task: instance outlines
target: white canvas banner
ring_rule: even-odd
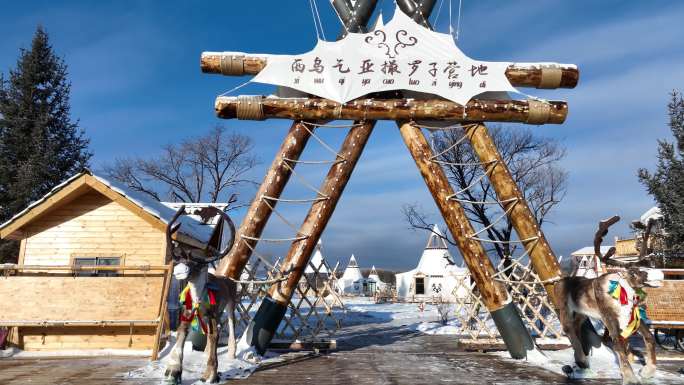
[[[384,25],[380,23],[369,33],[351,33],[341,40],[334,42],[319,41],[312,51],[299,55],[267,55],[267,65],[252,81],[287,87],[343,103],[373,92],[397,90],[408,90],[437,95],[460,104],[465,104],[474,96],[487,91],[509,91],[518,92],[505,77],[505,70],[512,63],[476,61],[466,56],[455,44],[451,35],[435,32],[419,25],[397,8],[391,21]]]

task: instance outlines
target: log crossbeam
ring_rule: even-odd
[[[263,353],[279,325],[313,251],[335,208],[377,120],[388,119],[399,121],[400,132],[440,210],[470,270],[486,306],[491,314],[513,358],[522,358],[535,346],[516,308],[502,284],[494,279],[496,270],[487,255],[474,230],[442,169],[415,120],[445,120],[458,123],[487,121],[518,122],[530,124],[562,123],[567,115],[567,103],[561,102],[498,100],[472,100],[464,106],[441,99],[428,100],[394,99],[396,93],[382,93],[377,99],[360,99],[342,104],[319,98],[219,97],[215,103],[218,117],[259,120],[270,118],[280,118],[296,120],[237,234],[243,242],[236,243],[226,263],[217,270],[221,274],[237,278],[246,264],[275,205],[309,137],[313,135],[305,121],[355,120],[340,150],[343,159],[333,163],[320,189],[322,199],[310,199],[311,207],[298,233],[308,235],[294,239],[281,267],[287,279],[271,288],[242,338],[259,353]],[[506,74],[513,85],[542,88],[575,87],[579,74],[575,66],[556,64],[516,65],[506,69]],[[228,75],[257,74],[266,64],[266,59],[258,56],[229,53],[204,53],[201,62],[203,71]],[[346,28],[342,35],[367,22],[378,0],[358,0],[354,6],[347,0],[330,0]],[[435,1],[397,0],[399,7],[417,22],[429,27],[428,18]],[[507,170],[496,149],[485,140],[481,141],[489,152],[480,154],[482,164],[492,164],[492,175],[488,175],[494,186],[508,183],[505,176],[495,170]],[[517,216],[524,215],[517,207],[527,208],[523,197],[509,188],[509,194],[499,194],[499,200],[512,202],[504,215]],[[533,267],[552,271],[554,266],[546,261],[548,257],[532,251]],[[535,239],[535,245],[546,242],[540,230],[523,221],[518,221],[536,232],[529,237],[522,237],[530,231],[517,231],[522,239]],[[298,132],[300,141],[290,142],[293,132]],[[474,147],[478,144],[473,138],[469,138]],[[357,10],[365,10],[361,18]]]
[[[515,63],[508,66],[504,73],[512,86],[543,89],[574,88],[579,80],[579,71],[576,65],[559,63]],[[237,76],[256,75],[264,69],[268,62],[268,58],[264,55],[239,52],[202,52],[200,60],[200,65],[202,72],[210,74],[218,74],[228,76]]]
[[[514,100],[487,100],[473,99],[464,106],[453,102],[440,99],[425,100],[409,99],[377,99],[373,98],[359,99],[342,104],[326,99],[302,98],[285,98],[258,96],[239,97],[220,96],[216,101],[215,107],[218,117],[226,119],[259,120],[270,118],[287,119],[332,120],[436,120],[468,123],[485,121],[502,122],[513,122],[531,124],[562,124],[568,113],[567,103],[562,101]]]

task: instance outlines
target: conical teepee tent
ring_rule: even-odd
[[[337,283],[338,291],[345,294],[359,294],[361,289],[357,282],[355,286],[355,282],[362,280],[363,278],[357,262],[355,257],[352,253],[349,262],[342,276]]]
[[[459,290],[454,290],[468,273],[466,269],[457,267],[454,263],[450,254],[443,234],[435,224],[430,234],[427,243],[416,268],[408,272],[396,274],[397,295],[401,298],[418,301],[437,300],[450,302],[460,295]]]
[[[374,265],[373,265],[368,277],[368,280],[370,280],[374,281],[376,286],[376,290],[383,290],[385,289],[386,285],[385,283],[381,281],[379,276]]]
[[[322,251],[322,243],[320,237],[315,249],[314,253],[310,261],[305,270],[305,274],[312,274],[317,271],[319,275],[320,274],[328,274],[329,272],[324,263],[323,265],[324,257]],[[316,270],[311,266],[313,265]]]

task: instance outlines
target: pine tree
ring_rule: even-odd
[[[662,212],[666,234],[666,247],[678,252],[684,245],[684,116],[684,99],[681,92],[673,91],[668,105],[669,125],[675,140],[674,144],[665,140],[659,140],[658,153],[658,161],[655,171],[652,173],[645,169],[640,169],[638,175],[641,183],[645,185],[649,193],[653,196]]]
[[[87,148],[89,142],[77,121],[72,120],[70,114],[70,83],[67,79],[67,67],[63,59],[57,56],[50,45],[47,33],[39,25],[33,38],[30,49],[22,49],[15,69],[11,69],[7,78],[0,73],[0,220],[4,222],[32,202],[41,197],[61,181],[87,165],[91,155]],[[16,244],[4,242],[0,246],[0,261],[16,256]]]

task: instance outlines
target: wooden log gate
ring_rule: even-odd
[[[322,232],[326,226],[375,125],[375,120],[387,119],[396,121],[401,135],[438,207],[467,265],[484,304],[489,311],[512,357],[523,359],[534,344],[504,284],[505,280],[489,259],[482,244],[488,240],[480,238],[468,219],[458,197],[450,185],[417,120],[444,120],[464,126],[466,136],[478,157],[505,213],[511,221],[539,279],[543,281],[549,297],[554,304],[553,284],[561,275],[555,256],[487,131],[484,121],[513,122],[532,124],[562,124],[567,114],[567,104],[563,102],[496,100],[473,99],[464,106],[441,99],[402,99],[400,92],[368,99],[359,99],[342,104],[320,98],[228,97],[218,96],[215,105],[217,115],[222,118],[260,120],[271,118],[294,119],[293,123],[266,175],[237,233],[238,241],[217,270],[218,274],[237,279],[247,263],[276,204],[283,200],[280,196],[316,127],[329,120],[354,120],[344,141],[304,220],[281,266],[281,274],[286,280],[272,286],[242,338],[262,355],[284,315],[291,298]],[[578,82],[579,74],[576,66],[561,64],[510,65],[505,72],[507,77],[514,86],[544,88],[574,88]],[[208,52],[201,55],[202,72],[234,76],[257,74],[265,65],[267,60],[263,56],[231,52]],[[343,33],[364,31],[378,0],[359,0],[353,5],[347,0],[333,0],[332,4],[345,26]],[[397,0],[400,9],[415,21],[429,28],[428,18],[435,4],[434,0]]]

